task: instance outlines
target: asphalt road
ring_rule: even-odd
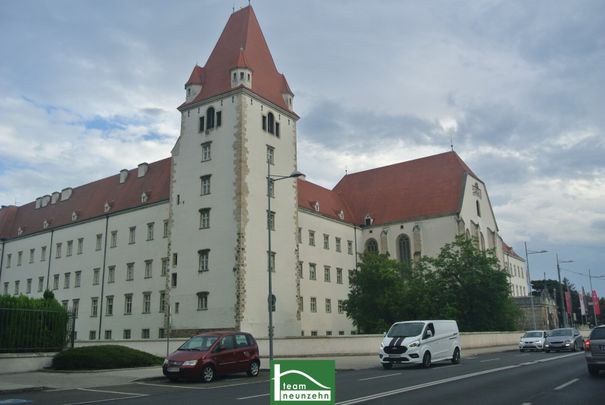
[[[381,404],[405,403],[454,404],[549,404],[605,404],[605,372],[595,378],[588,375],[583,353],[534,353],[503,352],[479,355],[463,359],[460,364],[435,364],[429,369],[420,369],[407,365],[384,371],[379,365],[369,369],[336,372],[336,403],[341,405],[362,403]],[[255,405],[269,403],[269,372],[262,372],[257,378],[251,378],[241,375],[222,378],[210,384],[192,382],[171,383],[161,378],[137,382],[118,386],[5,394],[0,395],[0,404],[9,399],[28,401],[20,403],[53,404],[85,404],[122,402],[126,404],[178,404],[191,403]]]

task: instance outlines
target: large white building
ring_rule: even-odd
[[[483,249],[494,248],[504,264],[502,242],[484,183],[454,151],[344,176],[332,191],[301,179],[286,178],[267,187],[267,172],[286,176],[297,169],[297,121],[292,94],[284,75],[278,72],[251,6],[233,12],[205,66],[195,66],[185,86],[185,102],[180,106],[181,132],[169,158],[137,167],[79,187],[63,189],[22,206],[3,206],[0,212],[0,293],[40,297],[45,289],[51,289],[60,302],[79,313],[76,325],[78,339],[141,339],[163,337],[168,326],[176,336],[209,329],[242,329],[266,337],[268,329],[268,257],[271,261],[276,310],[273,319],[276,336],[351,334],[355,329],[341,308],[349,290],[349,273],[355,269],[358,253],[366,250],[386,253],[405,262],[423,255],[433,256],[458,234],[465,234]],[[271,227],[272,249],[268,250],[267,227]],[[272,210],[267,209],[268,193]]]

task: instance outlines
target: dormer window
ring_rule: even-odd
[[[368,214],[367,214],[364,219],[364,222],[365,226],[371,226],[373,224],[373,220],[375,220]]]
[[[46,218],[43,222],[43,229],[47,229],[49,226],[49,222]]]
[[[320,210],[320,205],[319,201],[315,201],[317,202],[314,202],[313,207],[316,212],[319,212]]]
[[[149,198],[148,193],[144,192],[141,195],[141,203],[147,203],[148,199]]]
[[[104,206],[104,212],[106,213],[110,211],[112,207],[110,203],[108,202],[106,202]]]
[[[73,211],[71,216],[71,220],[73,221],[77,221],[79,216],[77,211]]]
[[[342,220],[344,220],[344,212],[343,210],[339,210],[338,214],[337,214],[339,219]]]
[[[24,230],[23,229],[22,227],[19,227],[17,233],[18,236],[21,236],[22,235]]]

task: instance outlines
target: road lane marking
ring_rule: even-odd
[[[572,384],[580,380],[577,378],[575,378],[553,389],[555,390],[559,390],[563,389]]]
[[[337,405],[351,405],[400,394],[407,392],[430,387],[447,383],[494,373],[522,367],[528,365],[543,363],[581,354],[579,353],[571,353],[569,354],[560,356],[537,360],[533,362],[529,362],[506,366],[496,368],[452,377],[425,383],[384,392],[356,398],[339,402],[337,402]]]
[[[490,362],[495,361],[502,360],[499,358],[495,358],[491,359],[481,360],[480,363]]]
[[[183,389],[198,390],[210,390],[217,389],[234,387],[238,386],[255,384],[259,384],[268,382],[270,380],[259,380],[252,382],[248,382],[229,384],[213,386],[204,387],[167,384],[148,383],[142,382],[135,382],[135,384],[147,386],[151,386],[169,388]]]
[[[111,402],[125,400],[129,399],[140,398],[149,396],[148,394],[132,393],[106,390],[92,389],[81,388],[77,388],[77,390],[91,392],[105,393],[123,395],[122,397],[107,398],[105,399],[86,401],[70,403],[66,403],[62,405],[82,405],[98,403],[107,402]]]
[[[400,375],[403,373],[396,373],[392,374],[382,375],[377,376],[360,379],[358,380],[361,381],[366,381],[376,379],[389,377],[394,376]]]
[[[235,399],[239,400],[245,400],[255,398],[269,396],[270,394],[271,393],[265,393],[267,394],[262,394],[250,396],[243,397],[237,398]]]

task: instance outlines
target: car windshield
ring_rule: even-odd
[[[542,332],[536,331],[532,331],[534,332],[526,332],[524,336],[523,337],[527,338],[542,337]]]
[[[555,329],[549,333],[549,336],[572,336],[573,334],[571,330],[572,329]]]
[[[187,341],[181,346],[180,346],[178,350],[185,351],[208,351],[213,344],[215,343],[218,338],[217,336],[194,336]]]
[[[418,322],[412,322],[410,323],[406,323],[396,324],[392,326],[387,335],[389,337],[411,337],[420,335],[423,329],[424,323]]]

